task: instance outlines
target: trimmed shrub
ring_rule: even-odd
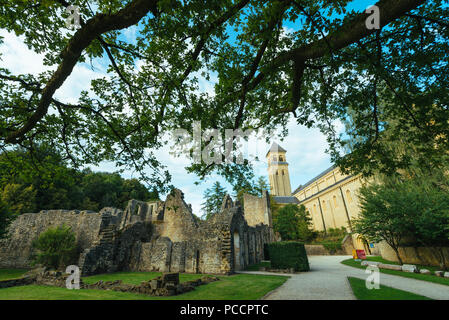
[[[48,267],[56,269],[60,267],[64,267],[76,260],[76,255],[77,251],[75,235],[70,227],[64,225],[55,228],[51,228],[40,234],[38,238],[33,243],[33,247],[38,251],[34,258],[33,264],[41,264]]]
[[[269,254],[271,261],[271,267],[277,269],[287,269],[292,268],[296,271],[309,271],[310,268],[304,244],[301,242],[289,241],[287,242],[278,242],[270,243],[268,247]]]

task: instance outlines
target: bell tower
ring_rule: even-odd
[[[287,151],[280,146],[275,142],[274,142],[270,148],[266,156],[268,164],[268,172],[271,194],[275,196],[291,196],[291,187],[288,168],[288,164],[286,161],[286,153]]]

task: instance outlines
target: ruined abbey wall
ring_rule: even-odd
[[[269,196],[268,191],[264,191],[261,198],[248,194],[244,194],[244,201],[243,199],[244,206],[245,218],[249,226],[255,226],[261,224],[272,226],[272,221],[270,207],[270,200]]]
[[[52,227],[60,226],[64,224],[71,227],[76,235],[78,246],[83,250],[90,247],[98,237],[101,223],[101,215],[109,209],[107,208],[98,213],[86,211],[49,210],[38,213],[29,213],[20,215],[14,220],[10,226],[9,238],[0,240],[0,268],[24,268],[30,266],[30,257],[33,252],[32,247],[32,241],[36,239],[43,232]]]
[[[19,216],[10,227],[10,239],[0,241],[0,267],[29,267],[32,250],[31,242],[50,227],[64,224],[71,226],[76,235],[80,250],[79,265],[84,275],[123,270],[226,274],[242,269],[263,259],[263,244],[273,240],[269,204],[266,197],[259,199],[258,210],[254,211],[250,206],[244,210],[238,203],[234,204],[229,196],[224,199],[220,214],[216,214],[207,221],[203,221],[194,216],[189,205],[185,203],[182,191],[176,189],[163,201],[149,203],[131,200],[124,211],[107,207],[99,213],[55,210]],[[250,203],[255,203],[258,198],[254,197]],[[263,209],[263,203],[268,203]]]

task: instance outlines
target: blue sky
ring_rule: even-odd
[[[268,144],[261,140],[251,141],[247,148],[250,153],[259,157],[261,161],[253,162],[256,176],[267,176],[267,168],[265,160],[265,155],[271,143],[277,141],[287,152],[287,161],[289,162],[290,178],[293,190],[332,165],[330,158],[325,152],[328,146],[326,139],[317,129],[310,129],[297,125],[292,118],[288,125],[289,135],[284,141],[274,139]],[[231,192],[233,188],[223,179],[215,175],[210,177],[199,185],[193,183],[198,180],[194,174],[188,174],[184,168],[188,163],[187,159],[175,157],[169,154],[170,146],[166,146],[157,152],[160,159],[167,167],[173,178],[172,183],[184,192],[186,202],[191,203],[195,214],[201,215],[200,210],[204,191],[212,185],[217,180]],[[0,29],[0,36],[4,38],[4,44],[0,46],[0,67],[6,67],[14,74],[37,74],[49,69],[42,64],[43,57],[29,50],[23,42],[24,39]],[[96,65],[93,70],[89,64],[78,64],[66,82],[55,94],[56,98],[69,103],[76,103],[80,92],[90,87],[90,80],[103,76],[105,72],[104,66]],[[374,1],[358,0],[351,3],[347,8],[362,11],[376,2]],[[114,164],[105,162],[96,167],[91,168],[95,170],[112,172],[116,170]],[[136,31],[134,26],[124,31],[124,36],[131,39]],[[202,82],[199,90],[212,90],[214,83]],[[126,172],[122,175],[127,178],[138,176],[132,172]],[[286,24],[286,28],[293,29],[298,27],[293,24]]]

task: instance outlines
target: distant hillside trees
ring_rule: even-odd
[[[12,218],[12,213],[8,207],[0,200],[0,239],[4,238],[6,236],[7,232],[7,228]]]
[[[7,208],[15,215],[49,209],[83,209],[97,211],[104,207],[110,207],[124,208],[127,201],[133,198],[144,201],[158,199],[157,192],[150,191],[136,179],[124,179],[117,173],[95,172],[89,169],[80,170],[68,167],[65,160],[49,148],[42,146],[32,152],[20,149],[0,153],[0,199]]]

